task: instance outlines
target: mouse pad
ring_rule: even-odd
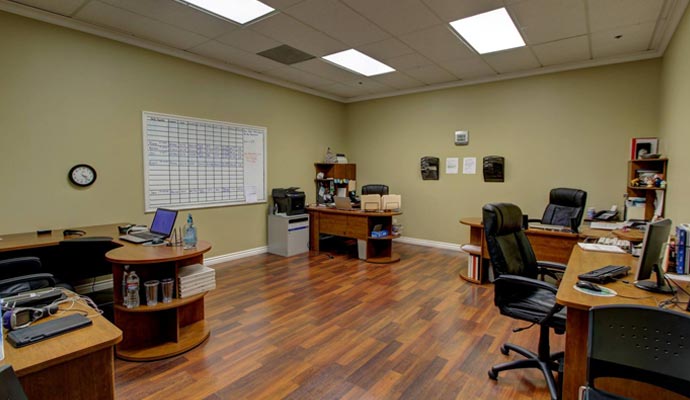
[[[587,294],[595,296],[604,297],[613,297],[617,295],[617,292],[613,290],[603,286],[598,286],[602,289],[601,290],[600,292],[590,290],[585,288],[581,288],[576,285],[573,285],[573,288],[578,291]]]

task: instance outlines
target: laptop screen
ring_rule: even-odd
[[[166,237],[170,235],[173,229],[176,219],[178,211],[177,210],[173,210],[158,208],[156,212],[152,222],[150,232],[158,234],[165,235]]]

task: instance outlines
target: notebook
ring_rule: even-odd
[[[132,233],[126,235],[120,236],[120,239],[134,243],[146,243],[158,239],[162,240],[170,236],[174,227],[178,211],[166,209],[158,208],[152,221],[150,230]]]
[[[336,196],[335,199],[335,207],[336,209],[345,210],[351,210],[353,209],[349,198],[347,197]]]

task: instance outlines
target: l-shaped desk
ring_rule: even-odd
[[[145,281],[154,279],[173,278],[177,282],[179,267],[203,262],[203,254],[211,250],[211,243],[199,240],[195,249],[185,250],[180,246],[146,246],[134,244],[119,240],[118,224],[75,228],[84,232],[84,236],[107,236],[113,238],[113,242],[120,246],[106,253],[106,259],[112,264],[114,295],[114,313],[115,325],[123,331],[123,339],[116,347],[116,355],[124,360],[145,361],[160,359],[180,354],[200,344],[210,336],[210,329],[204,319],[204,299],[206,292],[182,299],[178,298],[176,289],[172,303],[159,303],[155,306],[146,306],[142,288]],[[47,234],[27,233],[3,235],[0,241],[0,258],[9,258],[17,254],[25,255],[56,248],[62,240],[73,238],[63,236],[62,230],[55,230]],[[141,306],[134,308],[123,307],[122,278],[125,265],[137,272],[140,278],[140,290]]]

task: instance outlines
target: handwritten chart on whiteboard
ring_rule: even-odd
[[[145,208],[147,212],[160,208],[182,209],[266,202],[266,128],[239,124],[148,112],[143,112],[145,201]]]

